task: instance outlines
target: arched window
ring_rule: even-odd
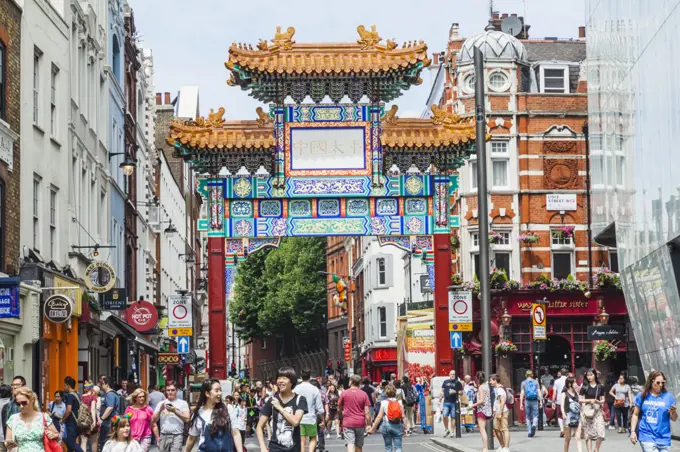
[[[6,47],[3,41],[0,40],[0,119],[6,119]]]
[[[120,45],[118,39],[114,34],[112,42],[112,52],[113,58],[112,63],[112,67],[114,75],[119,84],[121,83],[121,64]]]

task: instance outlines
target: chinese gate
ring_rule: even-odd
[[[398,119],[396,104],[388,110],[384,107],[412,85],[421,84],[420,71],[430,65],[425,43],[412,41],[400,46],[388,39],[384,44],[376,30],[359,26],[357,43],[335,44],[296,43],[292,26],[282,33],[279,26],[272,42],[262,41],[255,48],[246,44],[232,44],[226,66],[230,73],[229,85],[238,86],[269,106],[268,112],[258,106],[255,120],[224,121],[224,107],[192,120],[176,120],[171,124],[168,140],[201,177],[198,189],[207,204],[208,215],[197,226],[209,236],[209,290],[210,366],[212,377],[226,378],[226,296],[232,285],[237,262],[258,249],[277,246],[282,236],[378,236],[382,245],[391,244],[422,256],[428,266],[435,297],[436,341],[447,345],[437,348],[437,370],[452,366],[448,332],[447,301],[451,261],[449,235],[452,227],[458,227],[458,218],[450,215],[450,199],[457,186],[457,170],[474,149],[475,123],[432,106],[430,119]]]

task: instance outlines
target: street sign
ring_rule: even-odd
[[[180,354],[185,354],[189,353],[190,350],[189,345],[190,342],[189,337],[183,336],[177,338],[177,345],[178,343],[177,352]]]
[[[180,362],[180,358],[179,354],[175,353],[158,353],[157,363],[162,364],[179,364]]]
[[[170,337],[191,336],[193,335],[193,331],[192,328],[171,328],[167,330]]]
[[[472,325],[474,324],[470,323],[450,323],[449,326],[449,331],[452,332],[472,332],[473,330]]]
[[[533,340],[547,340],[546,321],[546,311],[544,305],[537,303],[532,304],[531,312],[533,332]]]
[[[187,295],[186,296],[180,295],[173,295],[168,297],[168,328],[172,329],[175,328],[193,328],[192,309],[191,296]]]
[[[462,348],[463,344],[462,333],[460,332],[451,332],[450,335],[451,348],[454,349],[458,349]]]
[[[609,341],[616,340],[620,340],[624,338],[625,325],[598,325],[594,326],[588,326],[588,340],[605,340]]]
[[[472,323],[472,291],[449,291],[449,324]]]

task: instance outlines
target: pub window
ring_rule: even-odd
[[[378,309],[379,321],[379,334],[381,339],[383,339],[387,338],[387,322],[386,307],[379,307]]]
[[[496,252],[494,255],[494,267],[498,269],[503,269],[508,277],[512,276],[511,275],[510,270],[510,252]]]
[[[552,251],[552,269],[553,277],[559,279],[566,279],[572,272],[572,252],[558,252]]]
[[[0,40],[0,119],[6,119],[6,72],[6,48],[4,42]]]

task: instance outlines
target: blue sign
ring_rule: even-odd
[[[189,344],[190,342],[189,337],[183,336],[177,338],[178,347],[177,348],[177,353],[182,354],[188,354],[190,351]]]
[[[463,343],[462,332],[450,332],[450,336],[451,348],[454,349],[459,349],[463,347]]]
[[[19,288],[18,284],[15,285],[2,285],[3,282],[16,281],[18,283],[18,278],[9,278],[5,279],[0,279],[0,318],[20,318],[20,309]]]

